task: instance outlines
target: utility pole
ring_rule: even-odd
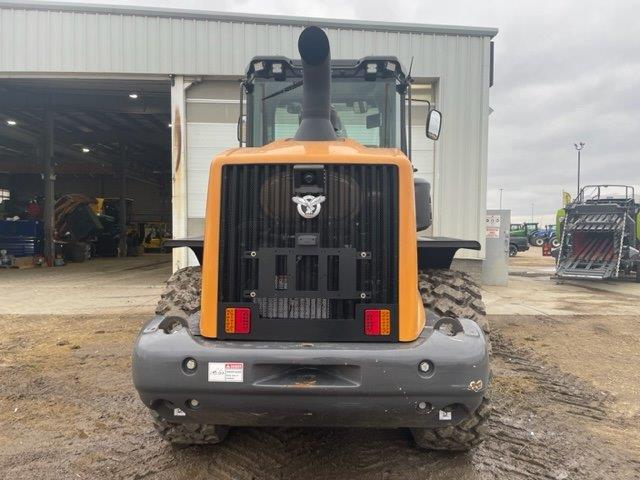
[[[502,210],[502,204],[503,192],[503,188],[500,188],[499,190],[500,194],[499,201],[499,209]]]
[[[578,143],[574,143],[574,146],[577,151],[578,162],[577,177],[577,191],[576,198],[579,196],[580,192],[580,184],[581,162],[581,151],[585,146],[586,145],[583,141]]]

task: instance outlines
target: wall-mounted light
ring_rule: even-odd
[[[13,126],[17,125],[17,122],[14,120],[12,119],[10,119],[6,121],[6,124],[9,126]]]
[[[90,149],[86,147],[82,147],[82,152],[85,153],[89,153],[90,151]]]
[[[139,98],[139,94],[135,92],[131,92],[130,94],[129,92],[129,98],[135,100]]]
[[[168,128],[172,128],[172,123],[168,123],[167,126]]]

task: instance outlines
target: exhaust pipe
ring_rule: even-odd
[[[338,139],[330,119],[331,96],[330,92],[331,74],[331,62],[329,41],[323,30],[315,26],[311,26],[304,29],[299,38],[298,47],[303,67],[303,97],[302,120],[294,138],[303,141],[329,141]]]

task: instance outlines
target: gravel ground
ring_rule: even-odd
[[[130,382],[130,353],[137,332],[150,315],[147,302],[124,302],[105,313],[4,314],[0,318],[0,464],[3,479],[115,478],[194,479],[205,478],[254,479],[450,479],[640,479],[640,433],[637,366],[640,335],[632,326],[640,317],[610,316],[596,308],[579,317],[551,314],[529,315],[525,312],[491,315],[494,355],[493,414],[488,441],[467,455],[420,451],[414,447],[406,430],[234,428],[223,445],[175,449],[159,440]],[[139,272],[118,269],[102,277],[110,296],[125,298]],[[137,265],[145,274],[143,291],[147,296],[160,290],[168,268],[161,260],[156,267]],[[586,291],[584,296],[602,296],[604,309],[609,307],[609,293]],[[81,313],[80,303],[95,303],[79,295],[72,295]],[[491,290],[494,298],[505,293]],[[115,284],[122,284],[118,296]],[[533,282],[540,279],[518,279]]]

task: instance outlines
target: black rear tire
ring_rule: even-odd
[[[154,426],[163,439],[174,445],[195,445],[216,444],[222,442],[226,437],[230,428],[226,426],[191,423],[177,423],[171,422],[159,416],[157,412],[151,410]]]
[[[441,316],[473,319],[483,331],[487,344],[487,350],[491,355],[490,329],[481,292],[477,284],[466,273],[450,270],[438,270],[420,271],[419,276],[419,288],[424,307]],[[479,444],[484,440],[491,411],[487,385],[482,402],[478,408],[466,419],[456,425],[429,429],[425,428],[412,428],[411,432],[417,445],[424,449],[435,450],[466,451]]]
[[[509,257],[514,257],[517,255],[518,251],[517,245],[511,244],[509,246]]]
[[[184,313],[186,317],[200,310],[201,284],[201,266],[193,266],[178,270],[170,277],[158,303],[155,312],[160,315],[179,313]],[[174,423],[160,416],[156,411],[151,410],[154,426],[163,439],[175,445],[191,445],[214,444],[222,442],[230,429],[226,426],[194,423]]]
[[[411,432],[415,442],[420,448],[431,450],[462,451],[467,451],[483,442],[486,436],[487,430],[487,421],[490,415],[491,409],[489,399],[485,396],[480,405],[470,416],[457,425],[431,429],[421,428],[412,428]]]
[[[201,282],[201,266],[191,266],[176,271],[169,279],[158,303],[156,309],[156,314],[161,315],[173,310],[183,310],[188,316],[200,310]]]

